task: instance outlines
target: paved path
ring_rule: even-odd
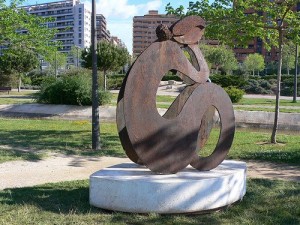
[[[8,188],[26,187],[48,183],[85,179],[88,179],[91,174],[105,167],[111,166],[113,165],[131,161],[127,158],[107,157],[95,157],[69,156],[58,154],[54,154],[49,157],[42,160],[34,161],[11,161],[0,164],[0,190]],[[300,182],[300,166],[291,166],[280,164],[256,162],[254,161],[247,162],[248,169],[247,176],[253,178],[279,179],[286,180],[296,181]]]

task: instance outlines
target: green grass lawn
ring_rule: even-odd
[[[274,112],[275,110],[275,105],[274,108],[255,107],[238,107],[234,106],[234,109],[240,111],[257,111],[270,112]],[[300,113],[300,109],[286,108],[284,108],[280,107],[280,112],[283,113]]]
[[[7,92],[1,92],[0,95],[0,105],[3,104],[18,104],[33,103],[35,102],[34,95],[35,92],[36,94],[36,91],[20,91],[22,92],[11,91],[9,95],[8,96]]]
[[[101,137],[102,151],[91,151],[91,123],[87,121],[46,120],[26,119],[16,119],[0,118],[0,162],[18,159],[33,160],[37,160],[45,155],[48,151],[59,152],[65,154],[73,154],[91,156],[101,156],[103,155],[125,157],[125,154],[120,143],[115,123],[101,123]],[[228,156],[231,159],[263,160],[273,162],[296,164],[300,165],[299,134],[290,135],[278,134],[278,138],[279,144],[269,144],[271,133],[261,132],[237,131],[235,137],[233,145]],[[203,152],[206,154],[215,148],[218,137],[219,131],[214,129]]]
[[[44,156],[49,151],[59,152],[65,154],[71,154],[95,156],[105,155],[125,157],[125,155],[120,144],[119,137],[118,137],[116,125],[111,123],[101,123],[101,139],[102,151],[91,151],[91,122],[86,121],[47,120],[25,119],[14,119],[0,118],[0,162],[18,159],[33,160],[37,160]]]
[[[269,99],[251,98],[244,98],[239,102],[235,104],[240,105],[262,105],[275,106],[275,99]],[[300,106],[300,101],[294,103],[290,100],[281,99],[280,101],[280,105],[283,106]]]
[[[247,179],[247,192],[242,201],[224,209],[207,214],[195,215],[160,215],[152,213],[145,215],[106,211],[93,207],[89,205],[89,185],[88,180],[57,183],[25,188],[7,189],[0,192],[0,224],[8,224],[12,225],[27,224],[61,224],[133,224],[138,225],[151,224],[169,224],[180,225],[185,224],[190,225],[195,224],[238,225],[242,224],[253,225],[263,224],[268,225],[281,224],[296,225],[300,224],[300,183],[295,182],[258,179]]]

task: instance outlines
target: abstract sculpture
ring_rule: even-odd
[[[158,40],[151,44],[136,60],[128,72],[124,80],[118,97],[117,114],[117,122],[120,140],[127,155],[133,162],[146,166],[152,171],[165,174],[175,173],[183,169],[189,164],[199,170],[210,170],[218,166],[225,158],[231,146],[235,130],[235,120],[231,101],[226,92],[220,87],[212,83],[207,82],[209,75],[209,70],[206,62],[198,46],[198,42],[203,34],[206,22],[198,16],[189,16],[175,23],[169,28],[163,25],[158,26],[156,30]],[[164,115],[160,116],[156,107],[156,95],[158,87],[162,78],[168,71],[177,72],[177,74],[187,85],[175,100]],[[215,109],[219,112],[221,126],[219,140],[212,154],[207,157],[200,157],[197,153],[198,149],[203,147],[211,131],[211,124]],[[189,53],[190,61],[186,56],[183,50]]]

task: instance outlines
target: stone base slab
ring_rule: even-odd
[[[246,163],[230,160],[226,160],[216,168],[210,171],[198,171],[190,166],[177,174],[165,175],[156,174],[152,172],[147,168],[133,163],[124,163],[103,169],[96,172],[90,176],[90,204],[97,207],[109,210],[136,213],[158,213],[162,214],[181,213],[189,213],[198,212],[216,209],[229,205],[241,199],[246,194],[246,172],[247,168]]]

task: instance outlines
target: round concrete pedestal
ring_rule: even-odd
[[[179,173],[170,175],[159,175],[152,172],[145,167],[132,163],[125,163],[106,168],[96,172],[90,176],[90,204],[97,207],[110,210],[117,211],[140,213],[160,213],[164,214],[173,213],[188,213],[204,211],[219,208],[233,203],[241,199],[246,194],[246,163],[242,162],[226,160],[216,168],[210,171],[200,172],[191,167],[188,167]]]

